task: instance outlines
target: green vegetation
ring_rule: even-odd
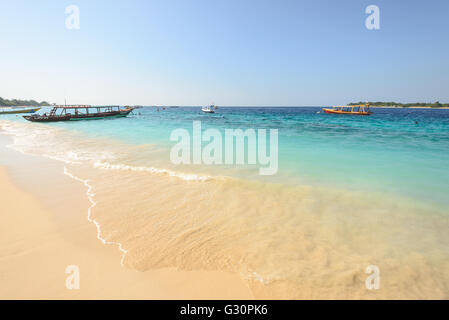
[[[406,104],[395,102],[365,102],[349,103],[349,105],[354,105],[368,103],[371,105],[369,106],[378,107],[401,107],[405,108],[410,107],[421,107],[436,108],[449,107],[449,103],[443,104],[442,104],[438,101],[434,103],[406,103]]]
[[[21,100],[15,99],[7,100],[9,99],[4,99],[0,97],[0,106],[47,106],[51,105],[47,102],[45,101],[40,102],[40,103],[34,100]]]

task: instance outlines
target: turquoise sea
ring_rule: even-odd
[[[76,131],[95,137],[101,136],[116,139],[132,145],[150,144],[169,149],[176,143],[169,140],[170,133],[177,128],[182,128],[192,131],[192,121],[201,121],[203,129],[216,128],[224,134],[224,129],[279,129],[279,171],[275,176],[258,177],[257,165],[252,169],[248,166],[247,176],[272,181],[338,186],[363,190],[379,190],[396,193],[449,205],[449,110],[421,109],[402,109],[380,108],[374,109],[374,114],[368,117],[325,115],[319,107],[220,107],[215,114],[203,114],[199,107],[162,108],[146,107],[134,111],[128,118],[109,120],[89,121],[76,123],[68,122],[55,123],[50,125]],[[236,173],[223,166],[214,166],[214,169],[223,174],[243,174],[240,169]],[[203,166],[193,165],[188,170],[199,171],[205,170]],[[169,158],[168,151],[160,156]]]
[[[215,114],[204,114],[199,107],[144,107],[135,110],[128,118],[41,124],[27,122],[17,115],[1,116],[0,132],[13,137],[11,148],[24,153],[50,158],[62,162],[61,172],[90,186],[89,197],[96,205],[91,213],[104,241],[121,245],[123,265],[142,271],[164,267],[173,267],[189,270],[224,270],[240,274],[248,283],[257,298],[449,298],[449,146],[449,110],[374,108],[372,116],[345,116],[324,114],[320,107],[220,107]],[[192,130],[193,121],[201,121],[202,129],[216,128],[224,135],[225,129],[278,129],[279,165],[277,175],[259,176],[259,165],[176,165],[170,162],[170,150],[177,143],[169,139],[174,129]],[[381,291],[370,291],[365,288],[366,268],[371,265],[379,266],[382,276]]]

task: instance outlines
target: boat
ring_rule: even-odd
[[[336,106],[332,108],[323,108],[323,111],[327,114],[334,114],[355,115],[371,115],[372,113],[369,108],[369,104],[359,104],[361,105],[341,106]]]
[[[40,110],[42,108],[38,107],[0,107],[0,114],[15,114],[30,113],[34,113]]]
[[[215,109],[218,108],[214,105],[209,105],[211,106],[203,107],[202,110],[203,112],[208,113],[215,113]]]
[[[119,106],[101,106],[79,105],[72,105],[68,106],[64,105],[65,106],[54,106],[49,114],[25,116],[23,116],[26,120],[34,122],[49,122],[64,121],[87,120],[93,120],[109,118],[126,117],[133,111],[134,107],[126,107],[122,108]]]

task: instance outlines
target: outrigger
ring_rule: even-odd
[[[361,105],[343,106],[336,106],[331,109],[329,108],[323,108],[323,111],[328,114],[336,114],[357,115],[371,115],[372,113],[369,108],[369,104],[359,104]]]
[[[0,107],[0,114],[13,114],[30,113],[34,113],[40,110],[42,108],[38,107]]]
[[[63,121],[86,120],[92,120],[108,118],[125,117],[133,111],[134,107],[126,107],[122,108],[119,106],[101,106],[79,105],[66,105],[62,106],[54,106],[49,114],[25,116],[23,116],[26,120],[34,122],[48,122]]]

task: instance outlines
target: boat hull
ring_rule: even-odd
[[[129,113],[133,110],[128,110],[130,111],[121,111],[105,113],[97,113],[86,115],[71,116],[69,120],[71,121],[90,120],[97,120],[109,118],[114,118],[125,117],[129,115]]]
[[[129,115],[132,111],[132,109],[126,109],[128,110],[123,110],[111,112],[96,113],[79,115],[70,115],[72,114],[53,116],[24,116],[25,119],[32,122],[47,122],[70,121],[94,120],[125,117]]]
[[[31,108],[33,109],[28,109],[14,110],[14,109],[6,111],[0,111],[0,114],[17,114],[30,113],[34,113],[40,110],[42,108]]]
[[[51,122],[64,121],[68,121],[70,120],[70,116],[41,116],[37,117],[29,116],[23,116],[23,118],[29,121],[34,122]]]

